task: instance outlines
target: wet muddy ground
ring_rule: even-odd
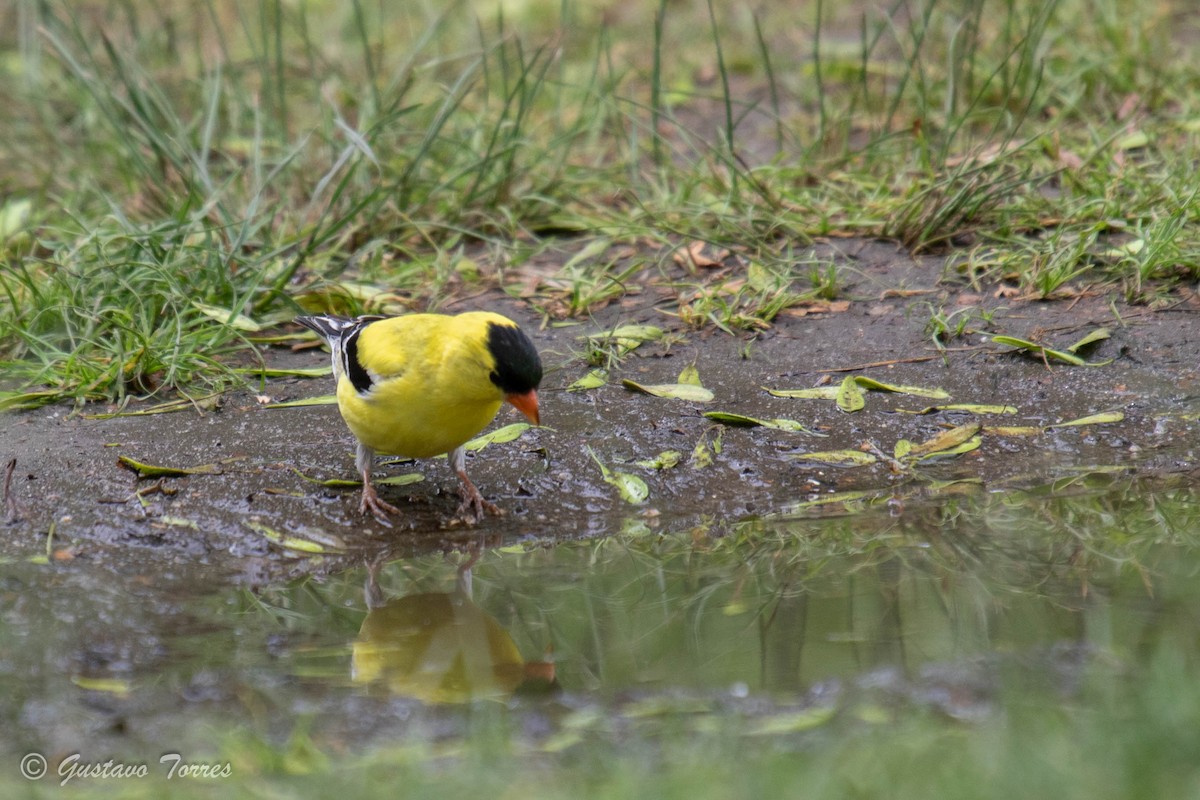
[[[468,456],[468,471],[485,494],[509,513],[468,530],[447,526],[457,505],[456,482],[443,459],[382,468],[378,475],[421,472],[424,482],[384,489],[384,496],[404,509],[405,517],[391,530],[357,514],[357,489],[328,489],[300,477],[353,478],[352,441],[333,406],[271,409],[268,404],[330,393],[331,378],[270,380],[257,391],[229,392],[217,409],[96,420],[60,407],[2,417],[0,457],[17,460],[10,493],[20,517],[6,526],[3,548],[10,556],[49,545],[62,559],[135,561],[185,570],[204,566],[250,586],[315,567],[265,536],[264,530],[325,543],[329,558],[316,560],[322,571],[376,556],[529,538],[560,540],[611,532],[632,517],[657,530],[681,530],[701,519],[738,520],[843,490],[895,491],[902,498],[932,481],[970,479],[989,487],[1031,485],[1095,466],[1145,474],[1187,471],[1195,461],[1200,306],[1189,296],[1160,309],[1126,306],[1115,293],[1088,292],[1069,299],[1042,303],[943,283],[939,258],[910,259],[885,242],[842,242],[828,246],[844,264],[846,308],[785,311],[768,331],[734,336],[712,329],[690,330],[672,316],[674,290],[652,285],[574,326],[546,326],[526,308],[498,293],[470,303],[507,312],[531,332],[549,369],[541,391],[544,427]],[[1123,421],[1022,437],[987,435],[974,453],[897,473],[886,461],[855,469],[812,465],[788,457],[800,452],[876,447],[889,454],[897,440],[926,441],[950,424],[976,419],[962,413],[902,414],[937,402],[1011,404],[1019,413],[987,421],[1004,426],[1048,425],[1111,410],[1124,413]],[[1084,354],[1104,366],[1069,366],[1013,352],[977,334],[949,340],[944,355],[934,349],[926,324],[934,307],[950,313],[974,305],[991,316],[986,324],[976,315],[972,327],[1065,347],[1097,327],[1112,333]],[[626,355],[602,388],[572,393],[564,388],[586,373],[584,335],[628,323],[656,324],[669,334]],[[950,401],[870,391],[864,410],[845,414],[832,401],[772,397],[763,388],[799,388],[839,382],[854,373],[889,383],[944,388]],[[671,384],[692,363],[716,398],[705,404],[631,393],[619,380]],[[219,464],[218,473],[163,479],[162,491],[117,464],[119,455],[172,468]],[[822,436],[768,429],[715,426],[704,410],[796,420]],[[610,467],[641,476],[651,489],[647,502],[633,507],[604,481],[588,447]],[[271,366],[310,367],[328,363],[324,351],[269,348],[263,356]],[[684,455],[678,466],[660,470],[630,465],[671,449]],[[715,453],[710,466],[699,466],[696,445]],[[519,415],[505,407],[495,425],[517,421]]]

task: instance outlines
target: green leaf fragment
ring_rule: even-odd
[[[1111,248],[1102,252],[1101,255],[1110,258],[1123,258],[1135,256],[1141,252],[1147,245],[1145,238],[1137,238]]]
[[[994,335],[991,340],[998,344],[1007,345],[1022,351],[1037,355],[1045,359],[1052,358],[1076,366],[1087,366],[1085,359],[1070,352],[1055,350],[1040,344],[1031,341],[1004,335]],[[1093,367],[1111,362],[1110,361],[1092,363]]]
[[[958,456],[974,450],[981,446],[982,440],[982,435],[976,434],[968,439],[953,446],[926,453],[916,455],[916,460],[922,460]],[[914,455],[910,452],[910,458]]]
[[[854,467],[871,465],[877,462],[877,456],[859,450],[848,450],[827,451],[793,454],[786,456],[790,460],[801,461],[841,467]]]
[[[1122,411],[1112,411],[1099,413],[1072,420],[1039,427],[1030,426],[1016,427],[985,427],[984,431],[992,434],[1006,436],[1035,436],[1057,428],[1075,427],[1100,424],[1108,424],[1120,422],[1126,418]]]
[[[399,486],[403,486],[418,483],[424,480],[423,474],[419,473],[404,473],[406,474],[395,475],[373,480],[374,485]]]
[[[601,337],[610,336],[616,338],[624,338],[642,341],[655,341],[662,338],[665,332],[658,326],[637,324],[630,324],[620,326],[610,331],[592,335],[595,337]]]
[[[793,514],[804,509],[813,508],[822,506],[855,502],[873,496],[870,492],[859,490],[836,492],[810,500],[802,501],[789,505],[784,514]]]
[[[855,376],[853,379],[858,386],[864,389],[926,397],[933,399],[950,399],[950,394],[943,389],[890,384],[865,376]]]
[[[819,387],[796,389],[774,389],[761,387],[773,396],[785,398],[835,400],[839,396],[840,386],[823,386]]]
[[[827,723],[835,717],[838,708],[832,706],[816,707],[799,711],[782,713],[767,717],[751,725],[746,731],[746,735],[753,736],[774,736],[805,731],[818,727]]]
[[[1065,427],[1085,426],[1089,425],[1114,423],[1123,421],[1125,418],[1124,413],[1119,411],[1099,413],[1068,421],[1045,426],[1046,430]]]
[[[1149,145],[1151,140],[1148,134],[1142,130],[1135,130],[1118,139],[1115,143],[1116,148],[1123,151],[1143,148]]]
[[[965,425],[953,427],[918,445],[913,446],[907,455],[914,457],[922,457],[929,454],[943,452],[953,449],[966,442],[978,434],[981,428],[978,422]]]
[[[603,254],[609,249],[612,244],[612,240],[608,238],[602,237],[592,241],[569,259],[561,268],[562,272],[567,272],[576,266],[582,263],[593,259],[598,256]]]
[[[0,209],[0,243],[4,242],[25,227],[33,208],[33,204],[31,200],[23,198],[18,200],[8,200]]]
[[[1077,367],[1102,367],[1108,363],[1112,363],[1112,359],[1106,359],[1102,361],[1087,361],[1067,350],[1057,350],[1049,348],[1045,345],[1012,336],[992,336],[991,341],[997,344],[1006,344],[1021,351],[1042,357],[1042,359],[1053,359]],[[1101,337],[1095,338],[1098,331],[1094,331],[1075,343],[1074,347],[1081,347],[1089,341],[1098,342]]]
[[[479,451],[492,444],[498,444],[514,441],[533,426],[529,423],[517,422],[505,426],[472,439],[463,445],[463,449],[470,452]]]
[[[725,604],[721,609],[724,616],[736,616],[746,613],[749,609],[748,604],[743,600],[732,600]]]
[[[185,518],[167,515],[163,515],[156,518],[156,522],[177,527],[183,527],[195,530],[199,530],[199,526],[197,522]]]
[[[959,403],[930,406],[918,410],[896,409],[896,413],[901,413],[917,415],[925,415],[945,411],[957,411],[985,415],[1000,414],[1009,415],[1018,413],[1019,409],[1015,406],[1007,405],[977,404],[969,403]]]
[[[132,691],[132,684],[125,680],[113,678],[97,678],[81,676],[71,676],[70,681],[75,685],[83,690],[126,696]]]
[[[836,400],[839,409],[847,413],[857,412],[865,407],[865,397],[856,380],[853,376],[848,376],[842,382],[838,389]]]
[[[1080,349],[1096,342],[1108,339],[1111,335],[1109,330],[1105,328],[1100,328],[1091,332],[1075,343],[1067,348],[1068,352],[1075,353]]]
[[[712,429],[702,434],[691,454],[691,465],[693,469],[702,469],[712,465],[716,455],[721,453],[723,446],[723,428],[717,426],[711,442],[709,440],[709,434]]]
[[[267,377],[323,377],[332,374],[332,366],[325,366],[321,367],[301,368],[255,367],[235,368],[234,373]]]
[[[659,470],[672,468],[678,465],[684,456],[678,451],[670,450],[661,452],[653,459],[633,462],[638,466],[650,469],[655,469]]]
[[[622,355],[631,351],[647,341],[655,341],[662,338],[665,332],[660,328],[650,325],[639,325],[631,324],[620,326],[611,330],[594,333],[579,337],[588,340],[593,346],[616,345],[618,352]]]
[[[55,391],[44,391],[22,392],[0,391],[0,411],[34,409],[53,402],[60,397],[60,393]]]
[[[860,410],[865,406],[864,390],[881,391],[939,399],[950,399],[949,393],[942,389],[886,383],[867,376],[847,376],[839,385],[797,389],[774,389],[763,387],[771,396],[801,399],[835,399],[840,409],[849,413]]]
[[[723,424],[746,427],[763,427],[785,431],[806,433],[816,435],[823,435],[809,429],[797,421],[789,419],[778,418],[774,419],[762,419],[734,413],[714,411],[715,412],[704,412],[703,416]]]
[[[634,475],[609,469],[598,457],[589,446],[588,451],[591,457],[600,468],[603,480],[616,488],[622,499],[634,505],[642,504],[648,497],[649,488],[645,481]]]
[[[201,313],[218,322],[228,325],[237,330],[249,332],[257,332],[261,330],[261,325],[242,313],[238,313],[231,310],[193,300],[192,305]]]
[[[1016,437],[1021,436],[1035,436],[1043,433],[1043,428],[1036,426],[985,426],[982,430],[986,433],[995,435]]]
[[[150,465],[136,460],[128,456],[121,455],[118,459],[118,465],[136,472],[139,478],[160,477],[176,477],[199,474],[220,474],[221,470],[218,464],[207,464],[194,467],[174,467]]]
[[[245,520],[245,525],[268,540],[286,549],[312,554],[322,554],[328,551],[319,543],[298,537],[283,534],[278,531],[255,520]]]
[[[107,413],[87,414],[83,415],[84,419],[99,420],[128,417],[147,416],[189,410],[210,410],[219,406],[223,394],[218,392],[206,396],[195,398],[184,398],[166,402],[143,409]]]
[[[691,384],[668,384],[644,385],[625,378],[622,383],[627,389],[658,397],[677,399],[693,402],[711,402],[714,398],[714,394],[707,388]]]
[[[272,409],[291,408],[326,405],[337,405],[337,398],[335,394],[328,394],[299,400],[268,404],[263,408]]]
[[[677,380],[679,384],[702,386],[698,370],[694,364],[684,368],[680,373]]]
[[[606,385],[608,380],[608,371],[603,369],[593,369],[584,376],[571,384],[567,387],[567,391],[576,392],[585,391],[602,387]]]
[[[329,488],[356,488],[362,486],[362,481],[357,479],[346,479],[342,478],[320,479],[307,475],[297,468],[292,468],[293,472],[305,481]],[[374,480],[375,485],[401,486],[418,483],[424,480],[423,473],[407,473]]]

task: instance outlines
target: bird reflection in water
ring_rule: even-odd
[[[471,599],[471,568],[475,557],[458,570],[455,591],[419,593],[386,600],[378,581],[379,563],[369,566],[365,592],[368,613],[352,646],[352,681],[362,684],[382,684],[392,693],[432,703],[463,703],[483,699],[505,699],[516,693],[538,693],[556,690],[555,665],[549,661],[525,662],[507,630]]]

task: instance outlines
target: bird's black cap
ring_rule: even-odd
[[[487,347],[495,362],[495,368],[490,374],[490,380],[506,394],[523,394],[537,388],[542,378],[542,364],[536,349],[532,342],[519,327],[491,322],[488,326]]]

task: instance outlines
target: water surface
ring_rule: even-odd
[[[763,740],[801,751],[849,747],[921,719],[935,732],[985,730],[1032,709],[1062,723],[1064,713],[1138,720],[1136,741],[1154,741],[1160,708],[1195,708],[1200,645],[1199,498],[1194,490],[1098,477],[1028,491],[990,492],[953,486],[926,500],[853,499],[759,519],[714,522],[686,530],[656,530],[632,514],[619,533],[590,539],[532,540],[455,553],[432,553],[274,585],[231,587],[228,575],[194,565],[129,559],[48,561],[16,555],[0,566],[0,707],[11,779],[21,756],[36,750],[54,767],[71,753],[91,762],[114,758],[157,765],[162,753],[229,763],[242,781],[304,772],[327,776],[370,754],[405,752],[405,763],[442,763],[479,749],[480,736],[505,751],[510,769],[529,757],[551,770],[596,747],[643,762],[642,743],[716,734],[734,741]],[[1113,763],[1142,763],[1130,742],[1113,740]],[[1054,774],[1086,769],[1082,752],[1049,770]],[[1198,760],[1179,764],[1182,785],[1195,787]]]

